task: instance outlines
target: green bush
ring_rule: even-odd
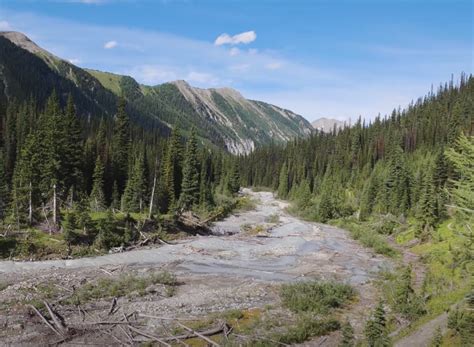
[[[330,309],[342,307],[345,304],[355,296],[355,292],[350,285],[332,282],[323,282],[313,281],[311,282],[301,282],[293,284],[286,284],[281,287],[280,295],[285,306],[295,312],[328,313]]]

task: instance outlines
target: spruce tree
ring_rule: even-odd
[[[126,185],[122,198],[122,210],[129,212],[141,212],[144,207],[144,202],[146,190],[146,183],[144,175],[144,158],[143,153],[140,153],[135,160],[131,173]]]
[[[371,347],[384,347],[390,345],[390,340],[388,336],[387,331],[385,312],[382,301],[380,301],[376,307],[372,315],[369,319],[366,324],[365,333],[368,345]]]
[[[174,209],[180,194],[182,179],[182,150],[180,133],[178,128],[174,128],[171,137],[168,142],[167,152],[163,170],[164,170],[164,184],[167,203],[166,209],[169,211]]]
[[[422,223],[423,230],[426,232],[430,232],[436,224],[438,220],[438,197],[436,194],[435,187],[432,176],[429,169],[428,169],[426,174],[424,175],[423,186],[420,204],[420,219]]]
[[[346,321],[342,326],[342,338],[341,342],[339,346],[342,347],[352,347],[355,345],[354,336],[354,330],[352,326],[349,321]]]
[[[238,193],[240,189],[240,178],[238,162],[235,159],[231,167],[230,173],[229,173],[227,186],[228,190],[232,195]]]
[[[8,190],[5,172],[4,167],[4,163],[3,159],[4,159],[3,151],[0,150],[0,222],[3,220],[6,215],[9,202]]]
[[[104,183],[104,166],[101,158],[98,155],[97,157],[93,177],[93,184],[91,193],[89,198],[91,210],[96,212],[101,211],[105,208]]]
[[[81,172],[82,160],[82,138],[80,125],[76,113],[72,97],[73,96],[69,95],[66,107],[64,124],[65,128],[64,131],[65,141],[63,150],[64,152],[64,159],[63,157],[64,165],[65,189],[73,188],[73,193],[80,188],[82,182],[81,178],[82,174]]]
[[[62,223],[63,235],[63,239],[67,242],[69,248],[71,244],[72,244],[76,242],[77,238],[76,229],[78,228],[77,219],[76,213],[74,211],[70,211],[66,213],[64,221]]]
[[[130,141],[130,129],[129,118],[126,112],[126,101],[122,96],[119,100],[117,113],[114,125],[112,143],[112,163],[114,179],[117,183],[120,195],[123,192],[127,178],[129,161]]]
[[[193,127],[190,137],[188,141],[184,164],[182,185],[180,198],[179,201],[179,206],[186,210],[192,208],[192,206],[197,205],[199,201],[199,194],[200,190],[199,181],[199,167],[197,155],[197,150],[196,135]]]
[[[282,199],[283,199],[287,198],[289,190],[288,185],[288,179],[289,181],[287,164],[285,161],[280,171],[279,179],[278,192],[278,197]]]

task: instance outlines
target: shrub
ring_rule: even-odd
[[[355,296],[355,293],[351,285],[332,282],[322,282],[314,281],[312,282],[303,282],[292,284],[286,284],[281,287],[280,295],[285,306],[295,312],[303,312],[326,313],[331,309],[341,307]]]

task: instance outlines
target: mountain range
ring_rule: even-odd
[[[317,119],[311,123],[312,127],[317,130],[328,133],[333,131],[335,127],[338,131],[346,126],[346,122],[330,118],[326,118],[324,117],[322,118]]]
[[[141,85],[132,77],[78,67],[71,63],[54,55],[37,45],[21,32],[0,32],[0,112],[5,109],[8,100],[14,99],[23,100],[32,97],[43,104],[54,89],[64,103],[70,93],[74,98],[78,114],[84,117],[111,117],[115,115],[118,98],[123,96],[127,101],[127,111],[133,121],[143,126],[158,129],[164,134],[168,134],[171,128],[178,126],[186,134],[193,126],[200,138],[235,154],[250,153],[256,146],[276,142],[284,142],[294,137],[310,135],[313,130],[311,124],[303,117],[291,111],[260,101],[246,99],[236,90],[229,88],[220,88],[204,89],[192,87],[185,81],[176,81],[153,86]]]

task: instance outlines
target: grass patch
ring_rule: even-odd
[[[309,312],[323,314],[327,313],[332,309],[343,307],[348,302],[355,297],[355,291],[350,285],[333,282],[324,282],[314,281],[312,282],[302,282],[282,285],[280,293],[284,306],[295,312]]]
[[[358,240],[362,244],[366,247],[373,249],[376,253],[384,255],[390,257],[394,257],[398,255],[398,252],[389,245],[386,240],[385,237],[377,233],[371,224],[367,222],[360,222],[353,219],[345,218],[346,219],[332,220],[331,224],[345,229],[349,231],[354,239]]]
[[[265,222],[268,223],[276,224],[279,223],[280,219],[280,216],[276,213],[274,214],[269,215],[271,216],[266,217]]]
[[[176,277],[174,275],[167,272],[162,272],[146,276],[128,275],[123,275],[118,278],[102,278],[94,283],[88,283],[76,290],[72,297],[68,301],[75,303],[82,303],[98,299],[103,299],[115,297],[122,297],[136,292],[140,297],[146,294],[146,289],[150,286],[160,284],[166,286],[166,295],[171,296],[174,294],[175,288],[178,284]]]
[[[245,224],[241,226],[241,232],[247,235],[257,235],[263,233],[264,233],[268,230],[265,227],[259,224],[254,226],[250,224]]]

